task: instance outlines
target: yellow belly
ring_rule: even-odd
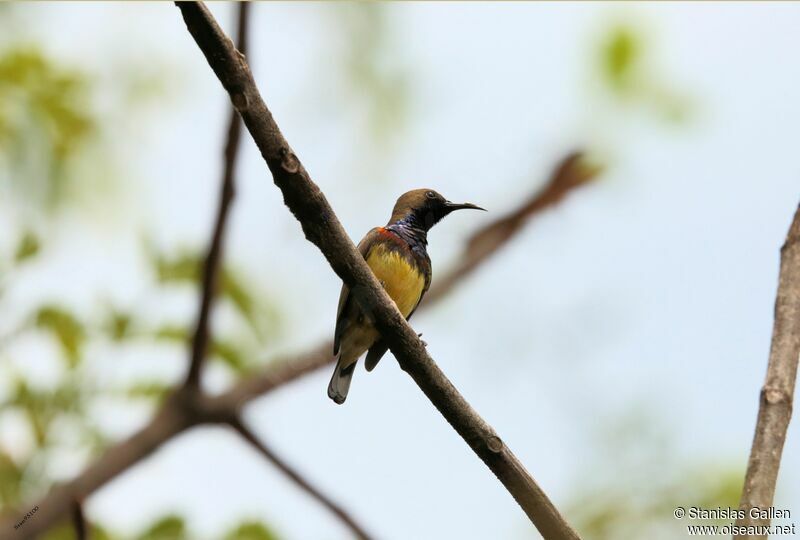
[[[372,249],[367,260],[368,264],[387,292],[397,305],[398,309],[404,317],[408,317],[419,301],[424,288],[425,280],[422,274],[400,254],[381,245],[378,245]]]

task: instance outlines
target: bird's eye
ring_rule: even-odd
[[[425,195],[426,195],[426,197],[430,199],[434,199],[436,198],[436,194],[432,191],[427,191]]]

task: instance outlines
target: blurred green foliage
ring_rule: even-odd
[[[88,412],[91,392],[78,377],[71,375],[61,380],[55,388],[40,388],[19,377],[14,380],[10,391],[0,403],[0,410],[5,414],[21,414],[29,427],[34,447],[24,458],[13,458],[0,450],[0,476],[3,480],[0,494],[3,507],[13,507],[50,482],[47,458],[54,449],[87,449],[94,454],[108,443]]]
[[[80,315],[74,305],[54,299],[34,300],[32,307],[10,306],[4,293],[0,298],[0,310],[5,314],[0,330],[0,422],[14,424],[14,445],[0,447],[0,512],[22,507],[49,487],[54,479],[51,464],[55,456],[90,458],[110,444],[105,433],[100,429],[93,408],[104,400],[145,400],[155,405],[175,382],[152,377],[124,382],[124,388],[97,384],[86,356],[94,345],[117,348],[165,344],[187,350],[195,321],[191,317],[173,324],[151,323],[136,302],[121,305],[101,299],[87,299],[98,308]],[[13,198],[0,198],[0,210],[15,215],[15,230],[4,230],[0,242],[0,291],[12,290],[28,271],[34,271],[55,247],[45,225],[57,224],[58,210],[79,202],[74,195],[89,182],[84,170],[77,174],[77,163],[90,163],[95,170],[111,126],[121,123],[116,114],[133,116],[135,105],[156,97],[163,98],[166,75],[150,61],[136,64],[135,57],[109,65],[109,77],[71,66],[37,46],[0,43],[0,192]],[[215,329],[209,352],[211,358],[238,376],[257,366],[265,345],[280,333],[279,311],[244,273],[227,264],[221,271],[217,303],[235,316],[234,330]],[[152,268],[151,294],[164,295],[198,294],[202,256],[199,250],[166,255],[145,248],[138,253]],[[92,539],[175,540],[192,537],[182,516],[168,514],[135,534],[118,534],[92,522]],[[52,374],[43,381],[22,362],[16,362],[16,343],[52,339],[63,362],[54,364]],[[244,520],[225,534],[225,538],[258,539],[277,537],[266,524]],[[70,523],[62,523],[43,536],[47,540],[73,539],[76,535]],[[115,177],[105,166],[100,169],[104,181]],[[100,93],[109,109],[101,111]],[[18,211],[20,206],[37,212]]]
[[[84,412],[85,402],[80,388],[74,382],[69,381],[54,389],[39,390],[23,379],[17,379],[15,386],[8,399],[3,402],[3,408],[15,408],[25,413],[30,422],[37,446],[44,447],[50,444],[52,432],[50,428],[57,416],[68,415],[81,417]]]
[[[19,493],[23,475],[21,468],[17,466],[13,459],[5,452],[0,449],[0,501],[3,507],[8,507],[15,503],[19,500],[20,493]]]
[[[53,305],[46,305],[39,308],[34,317],[36,326],[41,329],[49,331],[58,341],[71,368],[76,367],[81,358],[81,349],[86,339],[86,330],[83,324],[71,313],[66,308]]]
[[[24,192],[26,196],[51,207],[63,200],[70,176],[67,172],[68,164],[85,146],[94,132],[98,121],[90,105],[92,97],[90,81],[86,74],[78,70],[63,68],[34,46],[28,46],[0,51],[0,162],[5,170],[5,181],[14,190]]]
[[[124,389],[123,394],[127,397],[134,399],[144,399],[149,401],[160,402],[172,388],[172,385],[163,381],[155,380],[147,381],[136,381],[130,384]]]
[[[675,538],[685,532],[685,522],[674,519],[673,512],[677,507],[724,508],[736,508],[743,484],[741,467],[719,468],[715,463],[704,466],[697,466],[672,475],[669,479],[662,478],[658,469],[651,470],[647,478],[636,477],[636,483],[630,481],[628,475],[618,475],[615,482],[600,489],[585,493],[567,510],[567,514],[582,537],[601,540]]]
[[[29,230],[24,232],[18,243],[14,256],[15,263],[19,264],[35,257],[39,252],[41,248],[40,241],[37,235]]]
[[[603,56],[604,70],[611,85],[621,92],[628,91],[631,85],[632,75],[641,54],[642,45],[638,37],[634,35],[630,28],[621,27],[611,34],[603,50]]]
[[[102,331],[107,334],[112,341],[117,342],[121,342],[132,337],[133,317],[131,313],[120,310],[110,305],[107,309],[107,315],[102,323]]]
[[[672,445],[668,429],[652,414],[642,408],[633,413],[621,416],[614,422],[604,425],[597,441],[597,463],[587,465],[574,489],[575,495],[565,509],[566,517],[582,537],[595,540],[640,539],[671,539],[685,535],[685,522],[674,518],[673,513],[676,507],[736,508],[743,484],[743,468],[733,463],[726,468],[719,460],[708,462],[701,458],[681,461]]]
[[[181,540],[187,538],[186,530],[186,526],[183,518],[177,515],[168,515],[158,520],[143,532],[137,536],[137,540]]]
[[[71,523],[65,522],[53,528],[43,535],[41,540],[77,540],[74,527]],[[93,523],[88,524],[87,537],[92,540],[115,540],[119,538],[111,534],[102,527]]]
[[[214,358],[220,360],[235,372],[240,375],[257,365],[253,355],[248,355],[246,350],[242,346],[238,345],[232,340],[225,340],[217,338],[213,338],[209,347],[209,354]],[[191,335],[187,327],[181,326],[166,325],[155,330],[154,337],[159,340],[184,344],[188,343]]]
[[[343,67],[343,79],[348,88],[348,97],[363,110],[367,128],[372,132],[374,142],[390,145],[402,136],[411,118],[412,89],[413,73],[399,55],[400,48],[396,47],[391,38],[391,6],[378,2],[353,4],[344,3],[334,6],[337,24],[344,25],[346,40],[341,56]]]
[[[235,271],[229,265],[225,265],[220,273],[217,293],[221,299],[234,307],[258,338],[264,340],[275,336],[279,329],[279,313],[265,299],[256,297],[254,284],[246,281],[242,274]],[[155,269],[157,280],[163,284],[188,284],[196,285],[199,281],[203,262],[203,258],[199,252],[183,252],[175,254],[158,253],[151,245],[148,249],[151,262]]]
[[[128,535],[115,532],[93,522],[86,524],[89,528],[88,537],[93,540],[193,540],[199,537],[190,531],[183,516],[175,514],[168,514],[158,518],[140,532],[133,535]],[[280,540],[280,536],[275,533],[271,528],[262,522],[250,520],[243,520],[221,536],[225,540]],[[76,540],[76,533],[73,525],[68,522],[63,522],[43,535],[41,540]],[[199,538],[211,538],[205,534]]]
[[[599,55],[599,70],[603,83],[618,100],[627,103],[645,106],[667,121],[679,123],[687,121],[691,115],[691,106],[687,96],[677,91],[660,76],[660,69],[656,67],[657,63],[649,42],[642,31],[638,30],[631,25],[613,25],[603,36],[598,47]]]
[[[225,536],[225,540],[279,540],[279,536],[271,529],[263,523],[252,521],[247,521],[233,529]]]

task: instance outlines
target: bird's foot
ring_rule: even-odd
[[[427,342],[423,340],[421,340],[423,346],[427,347]],[[418,333],[418,337],[421,338],[423,334],[422,333]]]

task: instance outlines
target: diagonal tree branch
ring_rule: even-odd
[[[185,384],[194,387],[198,387],[203,363],[206,356],[211,338],[209,327],[212,307],[222,266],[224,234],[231,205],[235,192],[235,172],[241,132],[241,120],[236,110],[231,109],[226,141],[224,148],[224,161],[220,196],[212,236],[202,270],[201,287],[201,301],[194,333],[191,344],[191,360]],[[241,1],[238,5],[237,48],[241,54],[246,54],[250,3]]]
[[[369,540],[373,537],[366,532],[364,528],[355,521],[352,516],[334,501],[315,487],[298,471],[281,458],[249,429],[237,415],[229,423],[230,427],[234,429],[239,435],[249,443],[266,459],[282,472],[296,484],[318,502],[324,506],[349,528],[359,540]]]
[[[282,134],[261,96],[245,61],[219,27],[204,4],[179,2],[178,6],[182,13],[188,29],[242,117],[248,130],[259,148],[287,205],[300,223],[307,239],[318,247],[339,277],[350,287],[351,293],[367,315],[372,319],[402,368],[408,373],[445,418],[506,487],[545,538],[579,538],[546,495],[503,441],[469,404],[435,364],[417,335],[404,319],[352,243],[324,195],[310,177]]]
[[[767,509],[772,506],[784,443],[792,412],[793,398],[800,354],[800,207],[798,207],[781,251],[780,273],[775,305],[775,316],[766,380],[761,391],[759,411],[739,509],[744,510],[747,517],[736,522],[739,526],[770,525],[770,519],[754,519],[748,514],[751,508]],[[741,535],[736,538],[767,538],[767,534],[754,536]]]

